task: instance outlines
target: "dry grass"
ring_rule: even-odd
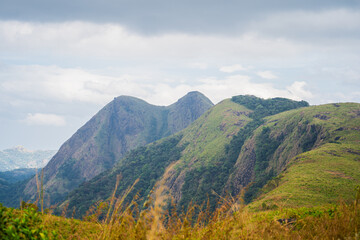
[[[186,212],[179,215],[176,211],[176,205],[172,203],[172,211],[165,211],[166,195],[163,194],[168,190],[161,185],[155,189],[152,195],[155,199],[149,198],[142,208],[138,206],[136,197],[130,204],[125,204],[125,198],[132,190],[137,181],[119,198],[115,197],[116,188],[120,179],[118,178],[114,193],[109,201],[100,203],[92,210],[92,214],[87,217],[85,221],[53,216],[45,213],[43,219],[45,227],[50,231],[57,230],[59,239],[124,239],[128,240],[135,239],[200,239],[204,240],[217,239],[360,239],[360,188],[358,188],[356,200],[352,203],[339,202],[337,206],[321,208],[282,209],[275,211],[258,212],[256,213],[247,211],[243,204],[242,197],[234,198],[223,198],[219,196],[219,206],[215,212],[210,213],[209,203],[202,206],[191,205]],[[282,224],[277,220],[283,218],[292,218],[295,222]]]

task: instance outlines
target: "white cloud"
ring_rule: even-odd
[[[59,126],[65,126],[66,124],[65,118],[62,116],[57,115],[53,114],[36,113],[34,114],[29,113],[24,121],[26,124],[31,125],[40,125]]]
[[[253,95],[264,98],[283,97],[292,99],[297,100],[307,100],[312,96],[311,92],[310,92],[305,89],[306,83],[302,82],[295,82],[289,86],[284,89],[280,89],[276,88],[270,83],[256,83],[252,82],[250,76],[239,75],[235,75],[222,79],[203,79],[202,84],[194,86],[199,90],[208,96],[213,96],[212,101],[217,102],[235,95],[243,95],[248,94]]]
[[[292,96],[294,96],[293,99],[296,100],[311,99],[313,96],[313,94],[309,91],[305,89],[306,85],[307,85],[306,82],[300,82],[296,81],[291,85],[287,87],[287,89]]]
[[[234,72],[247,70],[248,69],[239,64],[234,64],[236,65],[224,66],[220,67],[220,69],[219,70],[223,72],[229,73],[233,73]]]
[[[1,75],[0,71],[0,78],[4,79],[0,84],[0,93],[4,96],[10,96],[18,105],[22,102],[29,102],[37,100],[43,102],[60,102],[68,104],[84,102],[102,106],[110,101],[115,97],[122,95],[129,95],[141,98],[153,104],[162,105],[167,105],[172,103],[190,91],[196,90],[202,92],[216,103],[224,99],[234,95],[247,94],[252,94],[260,97],[267,98],[280,96],[295,99],[308,99],[312,94],[306,90],[306,82],[295,82],[288,86],[282,89],[276,88],[269,82],[259,83],[252,82],[251,77],[246,75],[232,75],[225,78],[220,78],[212,77],[195,79],[192,81],[172,81],[169,79],[162,80],[149,78],[148,81],[143,81],[143,76],[127,75],[115,77],[102,75],[93,73],[80,69],[66,69],[55,66],[19,66],[13,68],[7,72],[7,77]]]
[[[208,64],[203,62],[192,62],[194,63],[190,63],[189,65],[191,68],[204,70],[208,68]]]
[[[3,80],[0,84],[3,94],[13,95],[18,99],[38,99],[43,101],[74,102],[72,101],[87,102],[102,105],[108,102],[114,97],[120,94],[127,95],[139,95],[143,94],[143,89],[139,89],[137,84],[134,80],[132,76],[126,75],[115,77],[108,76],[91,73],[81,69],[75,68],[62,68],[55,66],[43,66],[34,65],[30,66],[16,66],[9,69],[2,73],[0,71],[0,78],[3,74]]]
[[[259,71],[261,72],[257,72],[257,75],[265,79],[274,79],[278,78],[275,74],[270,71]]]
[[[12,56],[39,56],[43,57],[48,55],[55,56],[66,57],[119,58],[129,61],[144,59],[153,61],[157,59],[187,59],[200,57],[217,59],[242,56],[244,58],[263,58],[269,56],[277,56],[281,57],[288,56],[301,52],[302,45],[292,43],[284,39],[274,38],[267,38],[250,32],[246,32],[237,36],[192,35],[183,33],[170,33],[152,36],[141,35],[131,32],[119,24],[99,24],[87,22],[39,23],[12,21],[0,21],[0,50],[4,53],[11,53]]]

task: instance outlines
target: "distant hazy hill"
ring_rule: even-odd
[[[37,168],[23,168],[21,169],[15,169],[10,171],[0,172],[0,180],[1,180],[10,184],[14,183],[28,179],[36,174],[37,170],[39,172],[40,170],[35,169]]]
[[[38,150],[34,151],[28,150],[21,146],[17,147],[0,151],[0,172],[5,171],[22,168],[41,168],[45,166],[56,152],[55,150]]]
[[[62,145],[60,149],[47,165],[44,169],[45,174],[44,181],[44,186],[47,192],[50,196],[51,202],[54,203],[66,196],[68,192],[76,187],[83,182],[91,179],[102,172],[113,167],[128,151],[137,147],[142,146],[177,132],[190,124],[200,116],[213,105],[209,99],[199,92],[191,92],[170,106],[155,106],[137,98],[126,96],[121,96],[116,98],[102,109],[82,127],[68,140]],[[36,191],[35,179],[33,179],[25,186],[23,199],[30,199],[34,200]]]

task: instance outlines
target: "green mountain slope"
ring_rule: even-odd
[[[158,188],[162,187],[173,198],[179,209],[187,207],[190,201],[201,204],[209,198],[211,207],[215,207],[218,197],[212,194],[212,189],[219,194],[225,194],[225,187],[232,172],[243,143],[263,121],[261,117],[270,114],[260,110],[251,110],[229,99],[218,104],[209,110],[187,128],[173,137],[134,151],[120,161],[118,165],[112,170],[104,173],[90,181],[83,184],[70,194],[66,203],[71,208],[79,210],[79,215],[84,214],[85,209],[89,209],[90,205],[101,199],[105,199],[111,196],[117,173],[123,175],[127,171],[132,172],[131,181],[124,177],[119,185],[118,194],[128,187],[136,178],[145,179],[150,183],[145,188],[135,187],[144,199],[157,181]],[[275,112],[308,105],[304,102],[297,102],[285,99],[278,99],[264,100],[255,98],[260,104],[273,106]],[[152,167],[156,165],[156,155],[146,155],[147,151],[163,155],[162,151],[155,150],[161,143],[166,145],[170,148],[164,153],[177,152],[181,149],[181,154],[177,154],[169,161],[163,162],[160,172]],[[157,174],[150,178],[145,172],[151,172],[156,170]],[[169,142],[174,142],[173,138],[178,139],[178,143],[173,146]],[[252,101],[255,97],[248,96],[244,98]],[[274,107],[280,103],[281,107]],[[138,164],[140,160],[142,165]],[[240,141],[241,145],[237,146]]]
[[[289,139],[284,141],[277,155],[272,158],[272,165],[276,172],[280,174],[269,182],[262,190],[262,195],[250,207],[258,209],[277,206],[286,207],[313,206],[334,203],[340,199],[346,200],[350,200],[354,199],[354,188],[360,184],[360,104],[354,103],[341,103],[339,104],[330,104],[308,108],[298,112],[295,111],[292,117],[294,127]],[[290,114],[294,112],[290,112],[274,116],[269,118],[267,126],[271,128],[274,136],[280,134],[286,126],[290,126]],[[307,129],[306,134],[301,137],[296,136],[296,129]],[[311,150],[301,154],[294,153],[301,150],[297,146],[305,146],[306,150]],[[288,155],[286,167],[280,167],[284,161],[284,155]],[[279,156],[283,156],[282,160]],[[266,170],[270,171],[270,167]]]
[[[73,189],[83,182],[91,179],[102,172],[113,167],[115,163],[121,159],[128,151],[137,147],[142,146],[177,132],[187,126],[213,105],[204,95],[198,92],[191,92],[170,106],[156,106],[149,104],[142,100],[133,97],[123,96],[116,98],[102,109],[82,127],[68,140],[62,145],[60,149],[47,165],[44,169],[44,186],[52,204],[58,202],[62,199]],[[34,201],[36,197],[36,184],[35,177],[26,184],[23,194],[19,195],[22,199]],[[0,200],[8,204],[13,204],[1,199]]]
[[[235,165],[235,169],[228,182],[234,194],[238,194],[240,190],[251,182],[252,184],[245,195],[245,200],[249,202],[258,195],[258,191],[264,186],[266,182],[284,171],[291,159],[304,152],[319,148],[325,144],[331,142],[336,142],[340,144],[351,142],[353,144],[358,143],[359,137],[359,133],[360,119],[358,114],[360,105],[355,103],[349,103],[347,104],[331,104],[311,107],[285,112],[266,118],[266,122],[262,126],[255,130],[253,136],[247,140],[243,147]]]
[[[263,117],[269,115],[296,108],[309,106],[307,102],[298,102],[283,98],[263,99],[252,96],[237,96],[229,100],[224,101],[224,106],[219,104],[218,108],[223,110],[223,114],[215,114],[216,117],[212,117],[210,121],[217,119],[222,119],[215,123],[218,129],[227,129],[224,131],[213,131],[205,126],[196,131],[191,128],[195,123],[183,131],[196,132],[203,132],[207,140],[210,133],[213,133],[212,139],[217,139],[211,142],[204,141],[196,135],[189,135],[193,137],[185,140],[192,146],[194,140],[201,141],[204,145],[200,150],[190,148],[190,157],[185,153],[181,159],[173,166],[180,174],[169,177],[163,180],[169,189],[170,193],[178,203],[178,209],[186,208],[190,202],[197,204],[203,204],[208,201],[211,209],[215,209],[217,203],[220,195],[224,196],[232,191],[229,184],[234,173],[239,170],[236,164],[239,154],[241,150],[248,151],[243,146],[246,140],[252,136],[254,131],[265,121]],[[242,174],[247,172],[251,169],[241,169]],[[231,111],[233,114],[231,118],[227,117]],[[204,153],[209,153],[201,158]]]

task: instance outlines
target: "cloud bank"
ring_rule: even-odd
[[[190,91],[197,90],[202,92],[210,98],[216,103],[224,99],[234,95],[245,94],[251,94],[265,98],[276,97],[286,97],[297,100],[302,99],[308,99],[313,96],[306,88],[306,82],[295,82],[283,89],[274,87],[270,82],[257,83],[253,82],[251,77],[247,75],[232,75],[221,78],[214,77],[194,79],[188,82],[156,81],[156,79],[150,79],[144,82],[141,76],[131,75],[127,75],[115,77],[96,74],[80,69],[67,69],[54,66],[43,66],[32,65],[15,67],[8,70],[7,74],[13,77],[2,81],[1,86],[0,94],[9,96],[9,98],[18,99],[22,98],[30,101],[36,98],[41,101],[62,102],[66,103],[77,102],[82,102],[100,105],[104,105],[118,95],[129,95],[138,97],[146,100],[153,104],[166,105],[172,103]]]
[[[250,94],[265,98],[282,97],[308,101],[312,104],[347,101],[360,101],[360,1],[340,1],[334,0],[314,1],[256,0],[252,1],[234,0],[224,1],[208,0],[190,1],[106,0],[102,1],[64,0],[60,2],[43,0],[1,0],[0,5],[0,123],[0,131],[8,137],[0,140],[0,146],[28,145],[21,140],[27,139],[33,148],[45,148],[51,143],[58,146],[109,101],[120,95],[129,95],[141,98],[153,104],[162,105],[171,104],[188,92],[194,90],[201,91],[216,103],[233,95]]]
[[[59,127],[60,126],[65,126],[66,124],[64,117],[55,114],[51,114],[37,113],[33,114],[29,113],[24,121],[26,124],[31,125],[46,125]]]
[[[270,71],[261,71],[256,74],[262,78],[267,79],[274,79],[278,78],[275,74]]]

